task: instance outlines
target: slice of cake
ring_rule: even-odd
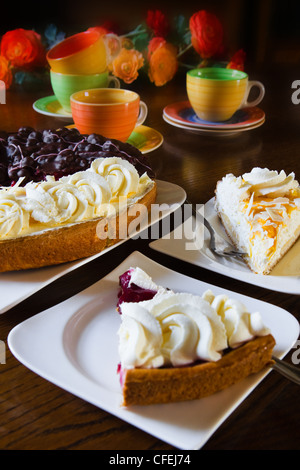
[[[300,236],[300,186],[293,173],[287,175],[282,169],[280,173],[263,168],[253,168],[251,172],[238,177],[231,174],[226,175],[217,185],[215,195],[215,207],[227,234],[238,249],[246,253],[244,260],[252,271],[259,274],[268,274]]]
[[[275,341],[269,330],[263,323],[261,316],[258,312],[249,313],[243,303],[224,295],[215,295],[209,290],[198,296],[187,293],[177,293],[156,285],[150,277],[139,268],[132,268],[120,277],[121,290],[118,303],[121,323],[118,333],[120,362],[119,371],[123,397],[123,405],[143,405],[199,399],[228,387],[251,374],[259,371],[272,362],[271,356]]]

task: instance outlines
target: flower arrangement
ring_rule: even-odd
[[[225,60],[225,67],[244,70],[245,53],[242,49],[238,51],[231,57],[225,57],[224,36],[223,26],[217,17],[213,14],[204,10],[196,11],[189,20],[180,14],[171,23],[161,10],[148,10],[146,20],[129,33],[120,36],[122,46],[118,55],[109,66],[110,72],[127,84],[134,82],[142,71],[146,73],[152,83],[157,86],[162,86],[169,82],[175,75],[179,67],[197,67],[208,66],[211,60]],[[65,37],[64,33],[58,31],[54,25],[50,25],[46,30],[43,37],[33,30],[25,30],[21,28],[9,31],[2,36],[0,44],[0,80],[4,81],[7,89],[15,82],[21,83],[25,76],[37,73],[49,72],[46,59],[46,51]],[[102,34],[115,33],[114,28],[107,23],[92,27]],[[189,52],[193,54],[192,63],[184,64],[182,60]]]

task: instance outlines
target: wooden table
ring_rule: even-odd
[[[163,107],[173,102],[186,99],[184,77],[180,74],[165,87],[157,88],[145,81],[141,80],[132,85],[149,107],[149,113],[146,124],[163,133],[164,141],[162,146],[149,155],[158,178],[182,186],[193,203],[204,203],[213,196],[216,182],[229,171],[238,175],[250,170],[256,165],[295,173],[300,179],[300,107],[291,103],[292,81],[296,79],[295,70],[285,70],[274,77],[272,70],[254,69],[251,77],[264,81],[266,88],[266,95],[261,107],[266,113],[266,122],[261,128],[232,137],[221,138],[199,135],[170,126],[162,118]],[[6,348],[6,364],[0,365],[0,414],[1,418],[0,449],[10,449],[128,450],[177,451],[169,445],[68,393],[33,373],[18,362]],[[299,387],[272,371],[210,438],[202,449],[300,449],[298,419],[300,414]],[[276,292],[244,283],[174,259],[150,249],[147,240],[130,240],[78,270],[55,282],[0,317],[0,339],[6,342],[7,335],[14,326],[35,314],[70,297],[100,279],[108,273],[133,251],[138,250],[166,266],[193,277],[282,307],[299,319],[299,296]],[[32,108],[32,103],[38,98],[52,93],[50,89],[34,91],[8,91],[6,105],[0,105],[0,128],[11,132],[26,124],[39,129],[60,127],[63,122],[37,113]],[[291,360],[291,352],[285,359]]]

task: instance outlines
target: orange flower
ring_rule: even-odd
[[[244,71],[244,63],[246,58],[246,54],[243,49],[241,49],[235,53],[228,64],[226,68],[230,69],[234,69],[242,71]]]
[[[0,55],[0,80],[4,83],[7,90],[10,86],[12,82],[13,76],[12,77],[12,72],[9,66],[9,62],[8,61],[4,56]]]
[[[130,38],[124,37],[119,38],[121,39],[121,46],[126,49],[134,49],[134,45],[133,41]]]
[[[46,57],[44,48],[41,41],[41,36],[34,31],[30,30],[19,29],[9,31],[3,35],[1,42],[1,54],[9,60],[12,66],[30,68],[42,66],[46,65]]]
[[[141,53],[135,49],[130,49],[122,48],[119,54],[116,58],[112,63],[112,71],[115,76],[121,79],[126,83],[132,83],[138,76],[138,71],[144,64],[144,59]]]
[[[153,51],[148,53],[149,63],[149,72],[148,72],[150,80],[157,86],[162,86],[172,79],[177,71],[178,67],[177,54],[177,48],[173,45],[169,43],[164,40],[159,42],[157,39],[156,43],[150,43],[150,49]],[[153,46],[157,45],[157,47],[153,50]]]

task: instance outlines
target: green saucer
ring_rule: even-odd
[[[55,95],[50,96],[39,99],[33,103],[33,109],[38,113],[53,117],[60,119],[66,120],[73,121],[72,114],[66,111],[61,105],[57,99]]]
[[[163,142],[163,138],[161,134],[157,131],[147,126],[142,125],[135,128],[128,139],[127,142],[132,145],[138,149],[143,153],[147,153],[152,151],[158,148]]]

